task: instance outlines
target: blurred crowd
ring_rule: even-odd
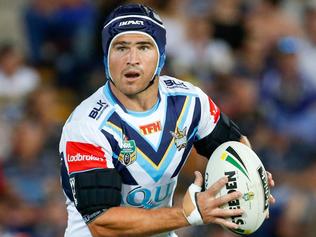
[[[252,237],[314,237],[316,233],[316,52],[316,0],[141,0],[137,1],[111,0],[20,0],[14,1],[0,0],[0,195],[0,237],[61,237],[68,220],[64,204],[65,200],[59,181],[59,163],[58,144],[63,124],[75,106],[105,82],[101,42],[101,29],[107,14],[115,7],[126,2],[141,2],[158,10],[167,30],[167,60],[163,73],[190,82],[200,87],[214,100],[216,104],[240,126],[244,134],[248,136],[255,150],[276,181],[276,186],[272,191],[278,202],[270,208],[270,217]],[[193,152],[182,172],[175,198],[176,206],[193,178],[193,171],[197,169],[203,173],[206,162]],[[187,228],[177,231],[179,236],[188,237],[198,236],[233,237],[231,233],[215,225],[193,228]]]

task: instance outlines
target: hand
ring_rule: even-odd
[[[274,181],[271,173],[270,172],[266,172],[267,174],[268,180],[268,184],[270,188],[274,187],[275,186],[275,182]],[[270,204],[274,204],[276,201],[274,197],[270,194],[269,201]]]
[[[271,188],[275,186],[275,182],[274,181],[271,173],[267,171],[266,174],[267,172],[268,182],[269,188]],[[275,203],[276,201],[274,197],[270,194],[269,199],[269,203],[270,205]],[[268,210],[266,218],[267,220],[269,217],[269,210]]]
[[[226,219],[224,219],[233,216],[237,216],[242,215],[244,211],[240,209],[236,209],[232,210],[223,209],[220,207],[230,201],[235,200],[240,198],[242,194],[238,191],[225,195],[216,198],[216,194],[225,186],[228,181],[228,177],[224,177],[220,179],[205,191],[197,194],[197,202],[204,224],[212,223],[221,225],[226,227],[235,229],[239,227],[239,225],[232,222]],[[195,174],[195,179],[194,184],[199,185],[197,186],[202,186],[203,182],[203,178],[200,172],[196,171]]]

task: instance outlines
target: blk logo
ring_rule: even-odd
[[[107,103],[100,100],[97,103],[97,104],[92,110],[89,114],[89,118],[90,117],[94,119],[98,119],[101,115],[104,110],[105,109],[109,106],[108,105]]]

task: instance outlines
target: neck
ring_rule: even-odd
[[[153,84],[145,90],[141,92],[134,95],[127,95],[119,91],[113,83],[109,83],[112,92],[115,96],[127,110],[135,111],[137,112],[141,112],[146,111],[150,109],[157,103],[158,99],[158,86],[159,80],[156,79]]]

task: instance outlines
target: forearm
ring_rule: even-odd
[[[181,208],[168,208],[150,209],[152,210],[138,208],[124,207],[115,207],[108,210],[91,223],[90,222],[89,227],[94,237],[122,236],[126,237],[135,236],[148,236],[173,230],[184,227],[189,225],[185,217]]]

